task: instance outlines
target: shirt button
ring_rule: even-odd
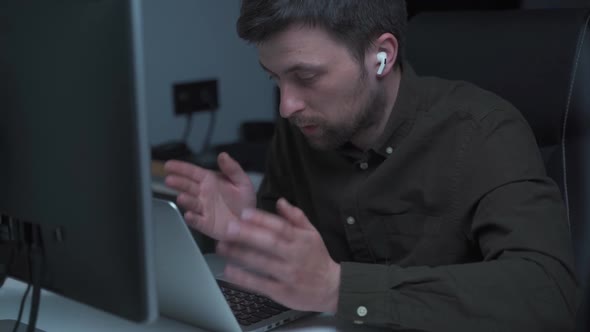
[[[366,170],[370,167],[369,166],[367,162],[362,162],[360,165],[360,169],[362,170]]]
[[[389,155],[391,155],[393,152],[393,148],[391,147],[387,147],[386,149],[386,153]]]
[[[357,315],[361,317],[365,317],[366,316],[368,312],[367,308],[363,306],[359,306],[357,309]]]
[[[356,222],[354,217],[351,216],[346,219],[348,220],[346,220],[349,225],[354,225],[355,223]]]

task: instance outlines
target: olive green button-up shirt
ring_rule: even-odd
[[[284,197],[301,208],[320,233],[333,259],[341,264],[342,272],[337,316],[352,323],[383,326],[398,330],[445,331],[572,331],[578,302],[570,234],[562,200],[557,186],[546,174],[534,136],[523,116],[508,102],[469,83],[417,76],[409,66],[405,66],[397,99],[385,131],[380,140],[369,151],[359,151],[350,144],[329,152],[312,149],[298,130],[283,119],[278,123],[269,158],[267,171],[258,194],[259,207],[273,212],[278,197]]]

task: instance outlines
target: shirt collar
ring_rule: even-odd
[[[413,127],[420,104],[421,96],[418,81],[419,78],[413,69],[406,61],[402,67],[401,79],[398,94],[394,106],[390,115],[383,133],[372,148],[372,150],[381,155],[387,157],[394,153],[396,149],[402,141],[410,132]]]
[[[420,101],[421,100],[418,77],[413,69],[406,60],[401,68],[401,76],[400,85],[397,97],[383,133],[370,150],[386,158],[393,154],[401,142],[410,132],[414,124],[417,112],[421,106]],[[336,149],[337,153],[353,161],[363,159],[364,153],[349,142]]]

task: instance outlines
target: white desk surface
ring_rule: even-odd
[[[43,290],[37,324],[37,328],[49,332],[96,332],[100,331],[119,332],[137,332],[141,331],[166,332],[206,332],[201,329],[163,317],[159,318],[156,322],[148,325],[134,323],[86,305],[71,300],[56,294]],[[328,332],[351,331],[368,332],[385,331],[382,329],[377,329],[341,321],[329,315],[314,315],[283,326],[274,330],[278,332]],[[20,303],[27,285],[10,277],[0,289],[0,320],[13,320],[17,318]],[[28,316],[32,294],[30,293],[20,322],[27,324]],[[176,194],[167,192],[168,188],[158,181],[154,181],[152,185],[155,192],[161,191],[168,194]],[[262,177],[254,174],[249,174],[257,187]],[[212,256],[206,255],[207,261],[211,260]],[[214,264],[218,264],[217,259],[213,257]]]
[[[37,327],[47,332],[92,332],[96,331],[123,332],[155,331],[160,332],[198,332],[203,330],[161,316],[156,322],[148,325],[133,323],[99,310],[68,299],[56,294],[43,290],[40,305]],[[310,332],[358,331],[374,332],[384,330],[355,325],[340,321],[330,315],[314,315],[279,328],[273,331]],[[11,319],[16,319],[21,300],[27,285],[14,279],[8,279],[0,290],[0,320]],[[27,323],[31,299],[31,292],[25,308],[21,322]]]

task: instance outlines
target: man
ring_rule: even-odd
[[[185,218],[192,227],[220,241],[216,251],[230,261],[224,273],[231,281],[266,295],[293,309],[333,313],[343,320],[398,329],[437,331],[571,331],[577,306],[576,290],[569,232],[558,187],[546,176],[532,131],[517,110],[503,99],[467,83],[417,77],[403,57],[406,16],[404,0],[244,0],[238,24],[239,36],[257,46],[262,67],[278,85],[281,92],[280,119],[272,144],[267,171],[257,196],[247,174],[226,154],[219,155],[219,173],[176,161],[167,162],[167,184],[181,192],[177,202],[187,210]]]

